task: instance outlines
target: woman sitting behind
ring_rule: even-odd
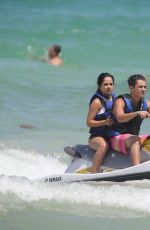
[[[104,158],[109,148],[109,126],[112,126],[114,122],[111,116],[112,109],[113,103],[116,97],[113,93],[114,85],[114,78],[111,74],[107,73],[101,73],[98,78],[97,81],[98,88],[96,92],[92,97],[90,101],[89,110],[87,117],[87,124],[89,128],[90,126],[90,132],[89,143],[90,147],[96,151],[93,162],[92,169],[91,173],[96,173],[101,170],[100,168]]]

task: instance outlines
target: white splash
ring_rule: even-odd
[[[18,149],[12,149],[4,147],[0,149],[0,175],[5,175],[10,176],[14,175],[20,177],[20,176],[29,178],[30,179],[35,179],[44,176],[52,174],[63,173],[65,170],[67,166],[56,158],[54,158],[49,155],[43,155],[39,153],[35,152],[31,152]]]
[[[51,209],[57,211],[57,210],[65,212],[73,212],[77,214],[87,215],[126,216],[131,217],[129,216],[144,215],[150,215],[150,181],[147,180],[143,181],[128,182],[122,183],[101,182],[61,184],[62,183],[43,184],[34,180],[37,178],[52,174],[63,173],[67,166],[56,157],[57,154],[53,157],[49,155],[43,155],[39,153],[7,148],[1,148],[0,151],[0,204],[0,213],[12,209],[22,209],[29,204],[37,208],[49,210]]]

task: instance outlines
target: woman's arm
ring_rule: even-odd
[[[87,126],[90,127],[108,126],[111,126],[112,125],[114,121],[110,118],[107,118],[103,120],[99,120],[99,121],[94,120],[97,113],[102,109],[102,105],[99,99],[95,99],[91,104],[89,108],[89,111],[87,117]]]

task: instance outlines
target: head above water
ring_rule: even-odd
[[[98,77],[97,82],[98,88],[100,88],[103,82],[106,77],[110,77],[112,79],[113,85],[114,83],[114,77],[110,74],[106,72],[107,73],[101,73]]]
[[[61,46],[54,44],[56,45],[51,46],[48,50],[48,54],[50,58],[52,58],[56,56],[58,56],[61,51]]]
[[[132,75],[128,78],[128,82],[129,88],[130,86],[135,87],[135,85],[136,85],[138,80],[141,80],[146,82],[146,79],[143,75],[139,74],[134,74],[136,75]]]

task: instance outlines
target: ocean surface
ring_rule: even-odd
[[[71,158],[64,153],[63,147],[78,144],[87,144],[89,134],[86,125],[86,118],[90,98],[97,88],[96,83],[98,75],[102,72],[108,72],[115,76],[115,90],[117,94],[128,92],[127,79],[131,74],[140,73],[146,76],[148,85],[147,96],[150,100],[150,67],[149,63],[150,57],[150,0],[128,0],[124,1],[114,0],[28,0],[24,1],[16,0],[1,0],[0,7],[0,131],[0,230],[77,230],[91,229],[98,230],[118,230],[149,229],[150,221],[150,180],[119,183],[85,183],[57,184],[45,185],[34,180],[41,177],[52,174],[63,173],[69,164]],[[60,44],[62,48],[61,56],[65,64],[61,67],[52,66],[42,61],[47,54],[47,48],[54,43]],[[141,133],[149,133],[150,121],[146,120],[142,126]]]

